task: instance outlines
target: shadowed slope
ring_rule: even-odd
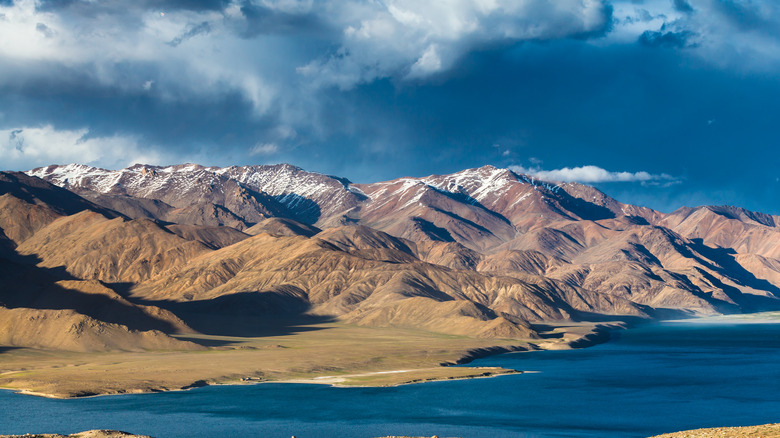
[[[127,301],[96,280],[83,281],[67,273],[62,265],[52,264],[49,270],[34,253],[24,252],[25,244],[39,234],[45,246],[58,246],[61,253],[64,248],[78,252],[79,248],[62,241],[63,234],[42,232],[57,221],[84,221],[81,226],[93,222],[115,223],[125,220],[49,183],[22,174],[12,175],[1,173],[0,179],[13,181],[3,186],[7,192],[0,197],[0,274],[0,343],[8,345],[81,351],[95,351],[109,349],[187,349],[198,348],[195,344],[175,340],[162,332],[191,332],[184,322],[170,312],[151,306],[138,306]],[[6,231],[14,237],[15,241],[6,237]],[[72,216],[62,216],[70,212]]]
[[[310,237],[320,232],[320,229],[291,219],[283,218],[268,218],[243,231],[250,235],[255,235],[265,233],[275,236],[303,236]]]
[[[115,212],[104,209],[78,196],[73,193],[42,180],[19,172],[0,172],[0,228],[8,238],[18,244],[22,242],[39,230],[59,217],[73,214],[86,210],[92,211],[109,218],[113,218],[118,216]]]
[[[61,215],[69,215],[85,210],[95,211],[110,217],[117,217],[116,213],[98,206],[69,191],[38,178],[29,176],[20,172],[1,171],[0,176],[0,195],[8,194],[29,204],[38,205],[44,205]]]
[[[42,348],[86,352],[114,350],[140,351],[145,350],[196,350],[205,348],[193,343],[175,339],[159,331],[141,331],[131,330],[122,325],[103,322],[69,309],[57,310],[21,308],[8,309],[0,307],[0,344],[23,347]]]
[[[172,224],[165,226],[165,229],[186,240],[199,242],[211,249],[217,249],[231,245],[249,237],[249,235],[230,227],[223,226],[221,227]]]

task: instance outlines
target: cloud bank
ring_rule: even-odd
[[[492,43],[567,38],[604,32],[609,24],[609,8],[601,0],[560,0],[553,2],[538,0],[443,0],[428,2],[393,0],[382,2],[351,0],[332,2],[296,1],[121,2],[18,0],[9,4],[0,4],[0,60],[15,67],[0,75],[0,83],[20,82],[19,69],[55,80],[60,73],[52,65],[77,71],[104,87],[119,87],[129,93],[150,91],[147,84],[154,82],[157,98],[176,99],[183,95],[239,91],[261,115],[271,110],[278,99],[288,99],[286,85],[333,85],[344,88],[383,77],[420,78],[448,70],[459,57],[470,50]]]
[[[558,0],[554,2],[543,0],[444,0],[423,2],[412,0],[391,0],[384,2],[349,2],[336,14],[342,18],[331,24],[344,30],[338,48],[330,55],[316,59],[297,70],[320,85],[334,85],[347,89],[357,84],[385,77],[396,77],[402,79],[419,79],[449,70],[457,60],[470,51],[494,44],[503,44],[524,41],[536,41],[600,35],[608,29],[611,10],[603,0]]]
[[[57,130],[49,125],[38,127],[25,127],[14,129],[0,130],[0,151],[4,164],[10,168],[29,169],[43,162],[54,164],[82,163],[87,164],[108,164],[112,166],[123,167],[136,163],[156,162],[161,159],[155,152],[142,150],[133,137],[115,135],[108,137],[89,137],[89,129],[67,130]]]
[[[775,115],[780,107],[780,2],[766,0],[261,0],[0,0],[0,168],[24,169],[60,161],[86,161],[102,167],[121,167],[138,158],[157,165],[195,160],[210,165],[253,164],[286,161],[310,169],[364,181],[453,171],[489,163],[504,167],[537,155],[559,180],[638,182],[614,186],[616,190],[658,192],[672,182],[661,174],[685,175],[685,187],[735,194],[735,202],[751,197],[757,206],[777,206],[776,166],[761,158],[777,147]],[[587,166],[563,168],[571,163],[597,163],[605,169],[661,169],[654,173],[598,171]],[[28,146],[19,150],[10,133],[20,131]],[[67,146],[54,150],[36,136]],[[723,179],[736,168],[746,177]],[[619,153],[629,138],[633,144],[630,153]]]
[[[509,167],[512,171],[536,177],[543,180],[561,182],[597,183],[620,182],[639,182],[645,184],[673,184],[679,182],[679,179],[667,174],[652,174],[645,171],[633,172],[619,171],[621,172],[610,171],[594,165],[587,165],[573,168],[567,167],[551,170],[543,170],[539,168],[528,168],[516,165]]]

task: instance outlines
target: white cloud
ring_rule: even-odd
[[[279,151],[279,147],[274,143],[257,143],[250,151],[250,155],[273,155]]]
[[[408,77],[419,77],[440,71],[442,68],[442,62],[437,52],[436,45],[431,44],[415,63],[411,67],[411,71]]]
[[[117,135],[102,137],[89,137],[89,129],[65,130],[58,130],[49,125],[38,127],[22,127],[11,129],[0,130],[0,169],[28,169],[44,163],[83,163],[112,168],[121,167],[140,162],[153,164],[160,162],[160,157],[157,153],[141,149],[134,137]]]
[[[512,171],[532,176],[543,180],[561,182],[599,183],[608,182],[640,182],[644,184],[657,184],[666,185],[678,182],[678,179],[666,174],[652,174],[646,171],[632,172],[623,171],[619,172],[609,171],[597,166],[591,165],[570,168],[566,167],[560,169],[550,170],[544,170],[538,167],[529,168],[515,165],[509,167]]]

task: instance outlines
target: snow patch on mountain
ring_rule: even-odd
[[[173,193],[195,193],[224,192],[225,184],[230,180],[248,189],[270,195],[290,210],[315,220],[320,216],[338,214],[341,210],[355,207],[365,195],[360,189],[355,187],[347,180],[313,172],[308,172],[288,164],[255,166],[207,167],[191,163],[163,167],[138,164],[125,169],[109,170],[76,164],[38,168],[26,172],[30,175],[39,177],[61,187],[87,189],[103,193],[118,193],[147,198],[160,199]]]
[[[422,179],[425,183],[442,190],[452,193],[457,193],[465,195],[479,202],[490,196],[501,196],[509,190],[513,184],[517,184],[518,182],[507,169],[502,169],[491,166],[485,166],[480,168],[464,170],[450,175],[440,176],[432,176]]]

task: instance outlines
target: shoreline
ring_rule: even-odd
[[[354,385],[344,384],[352,378],[381,375],[411,373],[422,371],[420,369],[384,371],[337,376],[321,376],[309,379],[295,379],[275,381],[257,382],[259,384],[277,383],[284,384],[317,384],[340,388],[371,387],[396,387],[408,385],[437,382],[489,378],[511,375],[522,374],[525,372],[523,371],[498,367],[470,367],[461,369],[468,370],[475,370],[477,373],[463,375],[463,376],[440,378],[434,378],[404,381],[386,385]]]
[[[698,324],[739,324],[743,325],[752,324],[776,324],[780,323],[780,311],[769,311],[763,312],[740,314],[735,314],[708,316],[685,319],[677,319],[660,321],[658,322],[675,323]]]
[[[443,381],[498,377],[503,375],[522,374],[522,370],[508,369],[496,367],[459,367],[455,365],[465,365],[478,359],[507,353],[586,348],[608,342],[612,337],[612,332],[633,327],[635,325],[617,321],[618,322],[597,323],[582,334],[582,329],[588,326],[581,323],[553,326],[552,332],[558,333],[563,341],[556,343],[542,339],[537,342],[527,342],[511,345],[498,345],[468,349],[459,357],[454,360],[439,362],[437,367],[386,370],[338,375],[292,378],[267,379],[256,377],[243,377],[239,380],[227,379],[223,381],[199,379],[179,387],[170,387],[163,385],[146,388],[120,388],[116,390],[99,393],[88,392],[63,394],[50,393],[21,388],[2,386],[0,390],[8,390],[20,395],[26,395],[61,400],[91,398],[118,395],[134,395],[176,391],[184,391],[207,386],[244,385],[271,383],[294,384],[324,384],[336,387],[389,387]],[[395,375],[399,376],[406,373],[421,374],[416,378],[385,383],[375,381],[363,383],[342,384],[351,379],[355,379]],[[491,370],[486,376],[483,372],[475,372],[487,369]],[[567,328],[575,328],[580,330],[566,331]]]

